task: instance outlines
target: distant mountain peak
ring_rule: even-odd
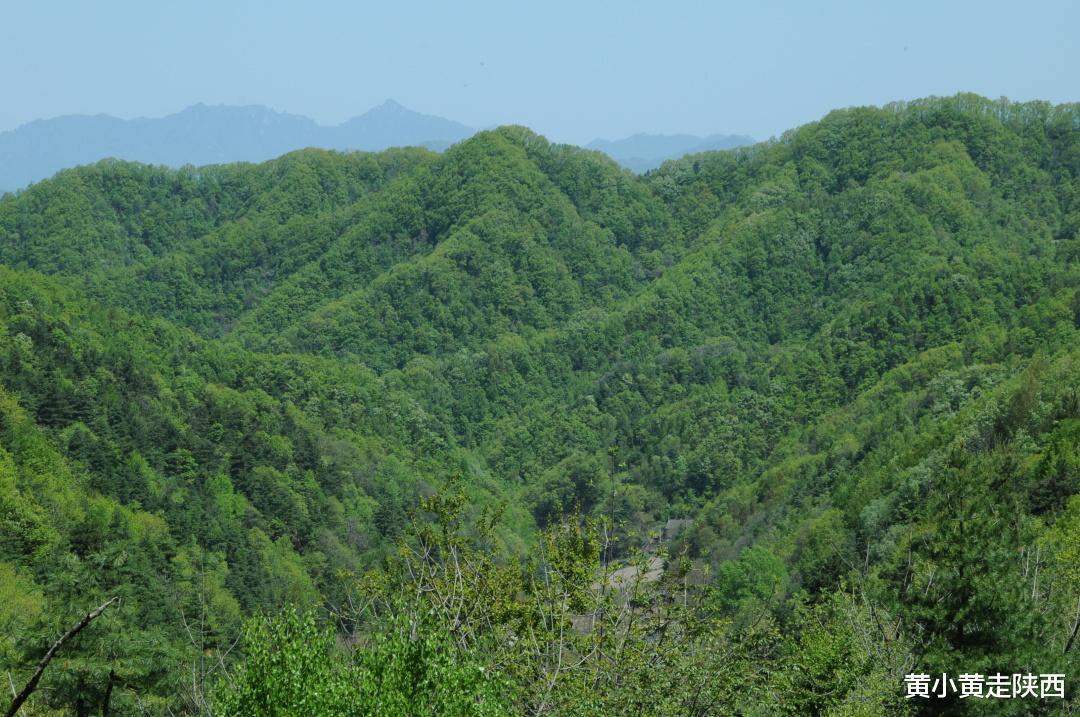
[[[264,161],[303,147],[375,151],[398,146],[422,146],[439,149],[472,135],[475,130],[460,123],[432,115],[416,113],[389,97],[384,103],[335,127],[321,126],[306,116],[277,111],[263,105],[233,105],[196,103],[168,116],[125,120],[107,115],[83,116],[74,115],[34,121],[0,135],[0,194],[48,177],[62,169],[112,158],[178,167],[187,164],[200,165],[242,161]]]
[[[390,97],[380,104],[336,126],[321,126],[310,118],[260,105],[233,105],[198,102],[170,115],[126,120],[107,115],[73,115],[34,121],[8,132],[0,132],[0,192],[18,189],[66,168],[112,158],[173,166],[214,164],[241,161],[261,162],[304,147],[344,150],[378,151],[392,147],[421,146],[439,151],[474,134],[476,130],[458,122],[412,110]],[[586,146],[606,153],[621,165],[637,172],[645,172],[682,155],[751,144],[752,138],[738,135],[661,135],[640,133],[616,141],[596,139]]]
[[[387,98],[382,104],[375,108],[381,110],[406,111],[412,111],[391,98]]]

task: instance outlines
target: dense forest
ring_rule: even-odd
[[[0,660],[5,692],[15,695],[59,636],[91,609],[116,600],[57,652],[20,715],[724,715],[1077,714],[1080,703],[1080,108],[959,96],[835,112],[768,143],[687,157],[637,177],[600,153],[552,143],[520,126],[482,132],[440,154],[412,148],[375,153],[294,152],[271,162],[174,169],[111,161],[69,170],[0,200]],[[905,675],[1065,675],[1064,697],[906,697]]]

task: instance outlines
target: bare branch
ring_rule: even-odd
[[[35,689],[49,663],[65,642],[76,635],[103,613],[105,609],[118,600],[118,597],[114,597],[109,600],[94,610],[88,613],[57,640],[49,649],[38,665],[34,673],[21,692],[17,695],[3,717],[15,717],[22,705]]]

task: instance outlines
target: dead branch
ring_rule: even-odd
[[[9,708],[5,713],[4,717],[14,717],[26,700],[35,689],[45,669],[64,643],[76,635],[103,613],[105,609],[118,600],[118,597],[113,597],[105,603],[88,613],[57,640],[49,649],[39,663],[34,673],[23,689],[15,697]]]

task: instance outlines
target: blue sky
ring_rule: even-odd
[[[388,0],[381,2],[146,0],[98,1],[0,0],[0,132],[37,118],[76,113],[107,113],[122,117],[161,116],[195,103],[258,104],[310,116],[324,124],[337,123],[391,97],[407,106],[477,126],[520,122],[558,141],[584,142],[595,137],[618,138],[634,132],[746,133],[762,139],[820,116],[832,108],[967,91],[1022,100],[1080,101],[1080,2],[830,2],[685,2],[595,1],[493,2]]]

